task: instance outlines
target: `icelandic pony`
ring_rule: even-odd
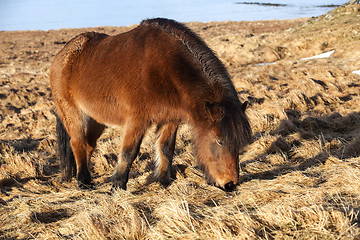
[[[199,163],[202,167],[209,182],[227,191],[233,190],[239,181],[239,150],[251,141],[251,130],[245,113],[246,103],[241,103],[227,71],[224,66],[202,39],[182,24],[172,20],[159,18],[145,20],[133,30],[114,36],[92,32],[80,34],[69,41],[55,57],[51,65],[50,76],[51,87],[57,110],[57,135],[61,166],[67,180],[76,174],[80,189],[92,187],[88,164],[97,141],[106,126],[125,126],[121,153],[112,177],[113,187],[125,189],[132,163],[137,156],[145,132],[152,125],[157,125],[158,137],[156,144],[156,166],[155,173],[160,183],[166,187],[172,182],[171,167],[177,130],[180,123],[185,122],[193,126],[194,146]]]

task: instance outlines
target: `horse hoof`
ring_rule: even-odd
[[[231,181],[227,183],[223,186],[219,186],[214,184],[210,184],[217,187],[226,192],[232,192],[236,190],[236,185],[232,182],[234,181]]]
[[[173,179],[166,177],[162,177],[161,179],[161,176],[158,180],[161,185],[165,188],[167,188],[170,184],[171,186],[172,180]]]
[[[121,179],[116,179],[118,180],[113,179],[112,181],[113,185],[111,189],[111,192],[114,192],[118,190],[118,189],[122,189],[124,190],[128,189],[126,187],[127,181],[125,181]]]
[[[224,185],[224,190],[227,192],[231,192],[235,190],[236,189],[236,185],[232,182],[234,181],[231,181],[227,183]]]

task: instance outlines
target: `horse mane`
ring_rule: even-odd
[[[216,94],[214,95],[220,96],[221,99],[215,99],[212,101],[220,101],[223,103],[226,114],[223,120],[225,124],[223,124],[222,131],[227,142],[234,143],[230,145],[243,145],[251,139],[251,129],[243,108],[238,98],[237,93],[234,87],[229,74],[225,67],[215,54],[199,36],[183,24],[173,20],[162,18],[155,18],[142,21],[140,25],[151,26],[157,26],[167,33],[171,34],[185,46],[200,65],[202,71],[209,81],[209,83]]]
[[[181,41],[183,45],[187,48],[199,64],[203,72],[209,81],[210,85],[216,88],[218,91],[224,89],[231,90],[233,86],[230,79],[230,76],[222,62],[217,58],[215,54],[199,36],[183,24],[173,20],[162,18],[156,18],[152,19],[148,19],[141,22],[141,25],[148,25],[157,26],[167,33],[173,35],[176,39]]]

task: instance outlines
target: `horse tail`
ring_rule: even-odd
[[[70,143],[70,137],[67,132],[62,122],[58,116],[56,114],[56,132],[57,138],[58,152],[60,160],[60,167],[63,177],[64,180],[69,181],[72,177],[76,175],[76,164],[72,149]]]

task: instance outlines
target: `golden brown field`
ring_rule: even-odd
[[[190,23],[186,24],[204,38],[228,68],[242,101],[248,100],[251,104],[247,111],[254,134],[254,142],[239,154],[242,182],[234,192],[226,193],[215,187],[207,185],[193,155],[191,143],[191,127],[183,125],[177,136],[176,152],[173,166],[177,179],[166,190],[152,180],[154,129],[150,130],[141,148],[141,153],[134,163],[127,191],[120,190],[111,196],[107,179],[111,174],[119,152],[122,129],[108,128],[100,140],[90,166],[97,188],[92,191],[80,191],[75,180],[69,183],[61,181],[56,153],[54,105],[52,101],[48,75],[51,60],[67,41],[80,32],[95,31],[116,34],[135,27],[109,27],[89,29],[68,29],[52,31],[0,32],[0,226],[0,239],[249,239],[360,239],[360,76],[351,72],[360,69],[360,5],[343,6],[319,18],[279,21]],[[329,58],[301,60],[331,50],[336,50]],[[277,62],[271,65],[256,64]]]

